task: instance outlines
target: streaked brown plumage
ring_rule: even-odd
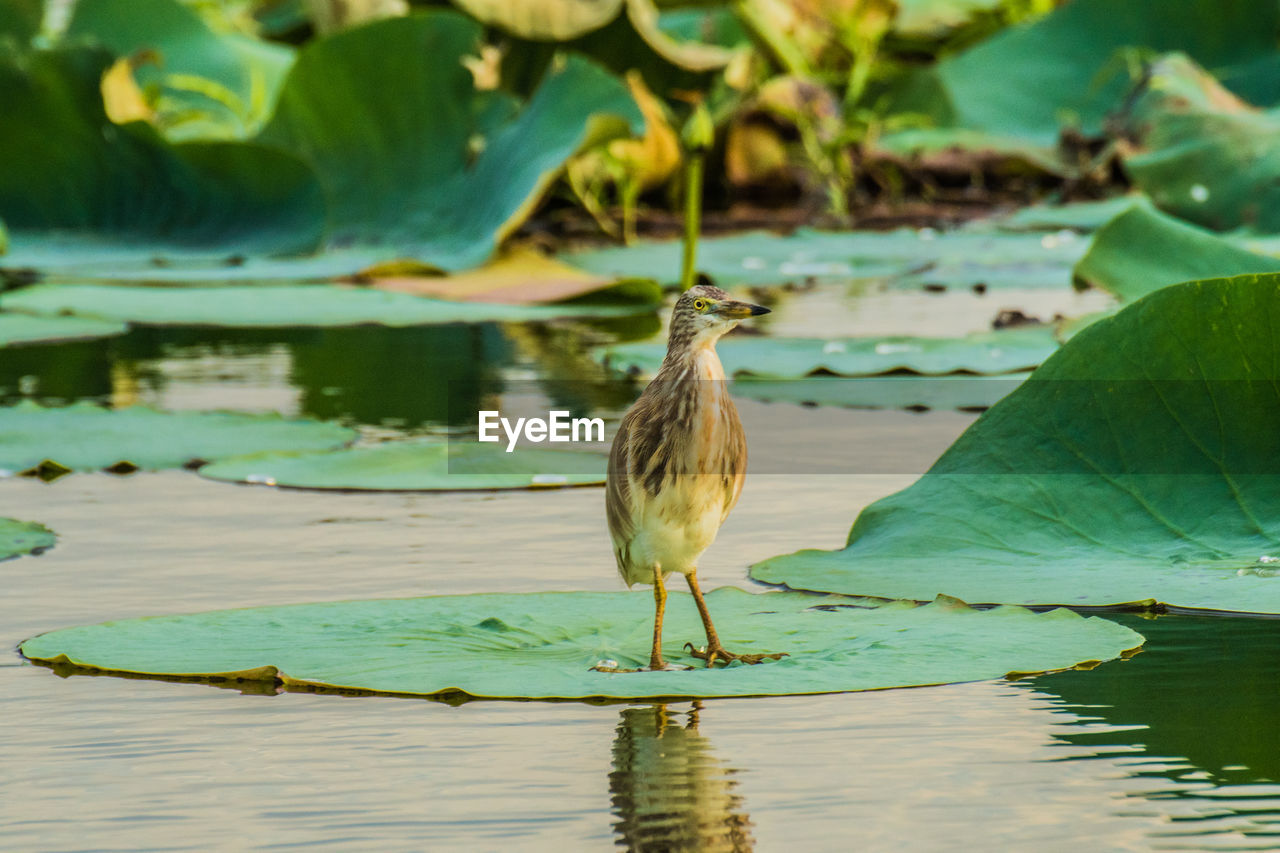
[[[718,288],[699,284],[681,295],[672,313],[667,356],[657,374],[622,421],[611,448],[606,491],[606,514],[619,571],[626,583],[653,583],[655,599],[655,623],[650,668],[662,670],[661,635],[666,596],[664,577],[674,571],[685,575],[707,633],[707,647],[692,652],[711,666],[716,659],[759,663],[762,659],[781,655],[735,655],[722,648],[696,579],[697,562],[738,500],[746,473],[747,447],[739,416],[727,390],[723,369],[713,346],[720,337],[747,317],[768,313],[768,309],[735,300]]]

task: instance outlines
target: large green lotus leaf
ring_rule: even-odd
[[[1268,232],[1280,231],[1280,152],[1273,143],[1280,133],[1280,110],[1261,111],[1242,102],[1184,56],[1175,54],[1155,62],[1141,91],[1130,100],[1125,118],[1126,134],[1131,142],[1122,161],[1135,186],[1147,193],[1160,208],[1182,218],[1219,231],[1245,226]]]
[[[1273,427],[1280,410],[1280,344],[1273,331],[1280,316],[1280,274],[1191,282],[1167,287],[1080,331],[1019,387],[980,417],[915,484],[866,508],[856,521],[843,551],[804,551],[767,560],[751,568],[754,579],[801,588],[926,601],[941,590],[969,601],[1038,604],[1105,605],[1162,602],[1179,607],[1278,613],[1280,605],[1280,432]]]
[[[1280,259],[1256,253],[1213,233],[1156,211],[1147,203],[1138,203],[1117,217],[1096,233],[1088,251],[1075,268],[1074,277],[1078,284],[1103,288],[1125,301],[1133,301],[1170,284],[1218,276],[1280,271]]]
[[[499,240],[523,220],[569,156],[586,142],[592,117],[613,114],[639,127],[642,119],[621,81],[581,57],[572,57],[546,78],[522,109],[501,93],[478,91],[462,59],[479,51],[481,25],[452,12],[434,12],[382,21],[343,31],[308,45],[301,52],[282,90],[276,114],[258,139],[301,153],[314,167],[326,189],[331,215],[330,245],[341,246],[356,243],[390,245],[447,270],[470,267],[487,260]]]
[[[5,518],[0,518],[0,561],[26,554],[38,553],[53,546],[56,541],[56,534],[37,522],[28,522]]]
[[[30,343],[47,343],[113,336],[127,331],[127,325],[119,321],[69,316],[40,316],[16,313],[0,313],[0,347]]]
[[[112,56],[101,48],[71,47],[22,54],[0,53],[0,185],[0,215],[11,230],[11,250],[5,265],[28,266],[27,249],[59,231],[142,248],[153,257],[174,249],[180,253],[217,247],[225,254],[251,255],[308,250],[321,240],[326,215],[321,187],[309,167],[288,153],[249,143],[211,142],[168,144],[146,123],[113,124],[104,112],[98,83]]]
[[[23,288],[0,296],[0,308],[45,315],[71,314],[155,325],[206,325],[239,327],[344,326],[374,324],[392,326],[406,326],[464,322],[545,320],[567,316],[617,316],[649,310],[649,306],[603,305],[572,303],[561,305],[521,305],[437,300],[401,293],[337,284],[287,285],[283,284],[171,287],[78,284],[47,284]]]
[[[254,415],[223,412],[163,412],[141,406],[111,411],[88,403],[47,408],[26,401],[14,407],[0,408],[0,468],[13,472],[27,470],[48,459],[69,470],[97,470],[123,462],[148,470],[183,466],[191,462],[269,450],[334,448],[349,443],[355,436],[354,431],[338,425],[307,420],[288,420],[276,415]]]
[[[890,285],[917,287],[923,281],[963,287],[989,282],[992,287],[1068,286],[1070,266],[1084,253],[1087,242],[1067,235],[1044,235],[973,229],[939,232],[932,229],[913,230],[828,232],[802,228],[787,236],[758,232],[700,240],[696,267],[724,287],[735,284],[767,285],[794,282],[842,282],[871,278],[888,278]],[[651,277],[672,285],[678,281],[682,248],[679,241],[653,241],[630,246],[561,254],[562,260],[593,272],[628,277]]]
[[[747,375],[770,378],[793,379],[823,373],[841,376],[871,376],[902,371],[935,376],[955,373],[988,374],[1011,373],[1036,367],[1057,348],[1053,327],[1044,325],[1013,328],[955,338],[922,338],[908,337],[856,338],[829,340],[745,336],[723,339],[716,347],[727,376]],[[627,374],[653,375],[657,371],[667,350],[664,341],[616,345],[603,354],[608,367]]]
[[[291,688],[323,687],[399,694],[548,699],[754,696],[838,692],[997,678],[1010,674],[1054,670],[1116,657],[1142,644],[1141,636],[1112,622],[1063,610],[1040,614],[1016,607],[982,611],[943,601],[919,608],[903,603],[867,608],[855,600],[788,593],[754,594],[723,587],[706,595],[724,643],[742,651],[787,651],[791,656],[754,666],[655,672],[599,672],[591,669],[606,659],[627,668],[646,665],[652,627],[652,596],[642,592],[495,594],[283,606],[128,620],[52,632],[27,640],[20,649],[28,658],[51,665],[69,664],[111,672],[209,680],[244,679],[278,681]],[[667,603],[664,653],[672,664],[701,664],[681,647],[703,636],[691,596],[673,591]]]
[[[400,441],[371,446],[320,452],[265,454],[222,460],[202,467],[199,473],[212,479],[309,489],[424,491],[520,489],[603,484],[606,464],[603,456],[569,451],[522,447],[511,453],[505,452],[505,440],[497,444],[477,444],[466,438],[453,441]]]
[[[161,114],[171,139],[244,137],[256,131],[255,122],[266,119],[294,56],[293,48],[232,33],[214,33],[195,11],[174,0],[78,0],[68,24],[65,39],[93,39],[119,56],[130,56],[142,51],[155,51],[157,63],[141,63],[135,74],[143,87],[157,87],[165,103]],[[207,89],[210,82],[218,89]]]
[[[1280,7],[1268,0],[1243,0],[1227,4],[1206,0],[1072,0],[1032,24],[1010,27],[971,49],[942,61],[933,72],[943,97],[954,124],[1053,146],[1063,125],[1078,127],[1088,134],[1098,134],[1104,116],[1113,109],[1131,83],[1119,52],[1134,47],[1157,51],[1183,50],[1215,73],[1275,53],[1275,32],[1280,29]]]

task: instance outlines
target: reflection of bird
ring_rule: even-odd
[[[713,345],[720,337],[747,317],[768,313],[766,308],[733,300],[719,288],[701,285],[690,288],[677,301],[671,318],[668,351],[660,370],[621,422],[610,453],[606,494],[607,520],[620,573],[629,586],[638,582],[654,584],[655,619],[650,668],[664,669],[661,647],[666,592],[663,578],[674,571],[684,574],[700,613],[707,635],[706,649],[689,649],[710,667],[716,659],[754,663],[781,655],[735,655],[722,648],[696,578],[696,563],[739,498],[745,473],[747,450],[741,422],[727,390],[724,373]]]
[[[743,812],[742,798],[734,792],[733,769],[725,766],[715,757],[706,738],[697,731],[697,706],[689,712],[687,726],[678,726],[664,705],[623,709],[614,742],[610,788],[620,845],[631,851],[697,851],[701,853],[737,853],[754,849],[750,817]]]

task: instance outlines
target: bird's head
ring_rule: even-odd
[[[695,347],[712,343],[746,318],[770,313],[770,309],[757,305],[732,299],[728,293],[712,285],[696,285],[683,293],[677,301],[672,314],[669,338],[672,344]]]

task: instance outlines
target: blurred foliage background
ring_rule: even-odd
[[[1280,5],[1272,0],[535,0],[78,0],[0,0],[0,216],[11,233],[15,265],[41,268],[53,253],[97,261],[135,246],[136,263],[193,249],[244,259],[314,254],[346,257],[305,271],[313,276],[348,274],[392,258],[412,257],[430,269],[459,270],[480,264],[517,231],[558,247],[566,237],[633,240],[638,233],[675,233],[683,184],[681,131],[699,109],[712,119],[705,192],[710,228],[801,224],[864,226],[957,222],[1005,203],[1099,198],[1136,186],[1177,217],[1217,230],[1280,228],[1274,137],[1280,93]]]

